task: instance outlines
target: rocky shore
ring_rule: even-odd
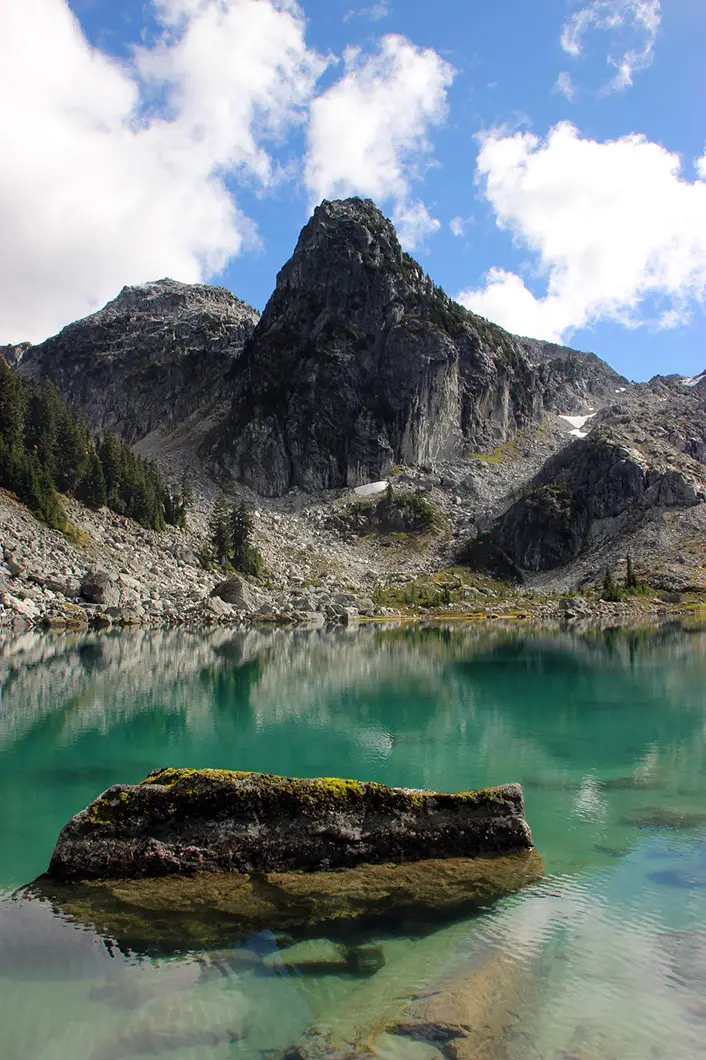
[[[0,630],[20,632],[30,629],[69,631],[118,627],[173,628],[247,627],[276,624],[315,629],[336,624],[351,627],[370,621],[441,621],[532,620],[547,624],[580,621],[603,623],[657,622],[698,609],[702,597],[660,593],[619,603],[602,602],[596,594],[552,593],[552,586],[515,586],[448,565],[453,553],[442,538],[369,537],[349,539],[338,530],[321,529],[325,515],[262,508],[257,521],[258,543],[266,557],[267,577],[257,580],[206,569],[200,561],[211,498],[204,492],[185,532],[171,527],[158,534],[104,509],[95,513],[73,501],[64,501],[72,526],[68,536],[48,528],[6,492],[0,491]],[[329,501],[322,508],[341,515],[340,502]]]

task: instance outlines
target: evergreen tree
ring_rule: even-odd
[[[638,580],[635,574],[630,553],[628,553],[626,563],[626,570],[625,589],[632,592],[638,588]]]
[[[98,448],[98,453],[102,467],[107,493],[107,500],[109,507],[116,511],[120,512],[120,489],[122,470],[122,463],[121,444],[113,432],[108,432],[103,438]]]
[[[49,526],[55,529],[63,530],[66,525],[66,518],[56,493],[49,471],[42,463],[38,453],[34,452],[26,459],[25,472],[25,489],[21,498],[36,515]]]
[[[82,413],[76,413],[67,406],[63,406],[59,415],[56,436],[56,448],[54,456],[54,477],[57,488],[62,492],[70,494],[75,493],[88,471],[88,467],[91,457],[95,452],[88,427]]]
[[[24,450],[24,418],[27,401],[25,389],[21,380],[14,375],[5,361],[0,357],[0,434],[3,438],[8,452],[14,447],[20,446]]]
[[[602,600],[610,602],[618,602],[621,598],[621,593],[619,588],[614,579],[612,571],[610,567],[606,567],[604,578],[602,593]]]
[[[230,561],[232,539],[228,508],[223,493],[219,499],[215,506],[211,516],[209,527],[209,534],[211,547],[216,560],[220,565]]]
[[[253,523],[252,514],[244,502],[231,508],[229,521],[230,525],[231,552],[230,561],[237,570],[250,575],[257,576],[261,573],[263,564],[261,555],[252,543]]]
[[[107,499],[106,484],[100,459],[94,447],[91,446],[84,473],[76,491],[76,497],[92,509],[97,509],[106,505]]]

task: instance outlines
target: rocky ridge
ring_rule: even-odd
[[[262,318],[223,289],[164,281],[126,289],[104,309],[37,347],[3,347],[21,375],[49,375],[66,398],[83,403],[95,431],[113,428],[159,465],[173,485],[189,470],[196,490],[188,530],[151,535],[117,516],[67,503],[75,533],[66,538],[47,530],[7,494],[0,494],[4,562],[0,568],[0,623],[190,625],[274,620],[316,624],[422,613],[504,613],[560,614],[563,602],[545,594],[589,592],[573,611],[590,611],[606,565],[618,569],[630,551],[661,609],[659,595],[706,592],[705,504],[706,396],[702,378],[657,377],[648,384],[631,384],[592,354],[511,335],[454,304],[400,248],[393,228],[369,201],[324,202],[304,230]],[[266,578],[215,589],[225,575],[205,570],[201,562],[209,515],[223,485],[230,500],[245,500],[254,511],[256,543],[265,557]],[[422,499],[436,514],[427,528],[371,522],[350,487],[382,478],[401,501]],[[471,541],[493,541],[508,565],[515,589],[457,571]],[[417,602],[419,584],[438,577],[445,587],[431,605]]]
[[[393,226],[368,199],[323,202],[303,230],[292,257],[279,273],[275,292],[233,373],[234,396],[229,417],[215,428],[202,452],[230,475],[262,495],[277,496],[296,486],[312,491],[357,485],[383,478],[397,465],[418,465],[490,450],[529,426],[538,426],[545,408],[554,408],[572,395],[572,404],[621,380],[606,367],[601,376],[583,356],[558,347],[534,366],[528,358],[529,340],[520,340],[452,301],[401,248]]]
[[[118,296],[95,314],[71,324],[40,345],[23,347],[21,357],[14,357],[18,373],[25,377],[50,378],[64,400],[83,408],[91,428],[102,433],[111,429],[130,445],[157,429],[173,429],[194,416],[207,417],[227,393],[224,380],[259,319],[257,312],[224,288],[197,284],[191,285],[167,279],[123,289]]]

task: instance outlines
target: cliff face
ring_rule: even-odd
[[[571,563],[599,537],[607,539],[630,532],[648,521],[662,521],[664,511],[691,508],[706,501],[706,471],[701,463],[684,451],[683,439],[678,435],[675,402],[670,402],[655,415],[644,408],[634,408],[632,416],[618,407],[607,411],[586,439],[577,440],[549,459],[524,491],[524,496],[499,518],[492,532],[493,540],[518,567],[531,571],[549,570]],[[674,416],[669,430],[658,425],[670,409]]]
[[[259,315],[225,288],[183,284],[167,279],[134,287],[127,287],[101,311],[65,327],[60,333],[37,346],[25,348],[17,365],[18,374],[29,377],[49,377],[65,400],[82,406],[91,426],[99,431],[115,430],[124,442],[133,443],[157,428],[172,428],[193,414],[206,410],[224,396],[224,379],[256,325]]]
[[[457,305],[429,280],[419,265],[401,250],[394,228],[370,201],[352,200],[322,203],[302,232],[294,254],[278,276],[277,287],[238,365],[231,414],[212,436],[204,453],[237,478],[264,494],[277,495],[296,485],[311,490],[360,484],[381,477],[396,464],[420,464],[492,448],[540,419],[548,390],[562,369],[531,365],[521,341]]]

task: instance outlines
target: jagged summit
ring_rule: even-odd
[[[131,286],[124,286],[118,295],[104,307],[78,323],[106,321],[124,317],[126,313],[166,320],[180,319],[202,313],[215,313],[224,322],[239,326],[246,322],[257,323],[259,314],[225,287],[202,284],[188,284],[168,278],[159,280]],[[70,324],[69,329],[77,325]]]
[[[231,416],[213,434],[207,456],[215,456],[223,468],[260,492],[277,495],[296,485],[308,489],[334,488],[382,478],[395,464],[419,464],[489,449],[513,436],[520,429],[539,422],[543,410],[551,401],[584,398],[583,377],[590,369],[572,364],[568,373],[554,361],[535,367],[518,339],[454,302],[401,247],[393,226],[370,200],[323,201],[302,231],[293,254],[278,275],[277,286],[238,365]]]
[[[155,429],[175,426],[196,412],[205,410],[223,397],[224,377],[260,318],[257,312],[224,288],[165,279],[125,288],[103,308],[79,321],[69,324],[57,335],[25,351],[18,368],[20,375],[51,378],[64,399],[82,406],[92,427],[99,430],[115,429],[124,441],[134,443]]]

